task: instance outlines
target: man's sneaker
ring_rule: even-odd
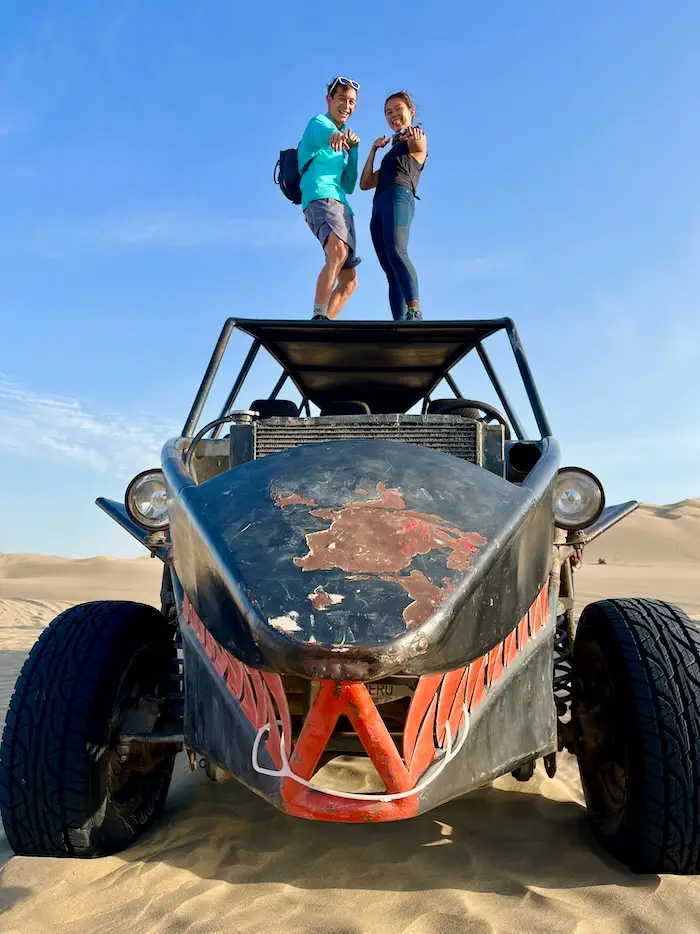
[[[316,314],[318,315],[313,315],[311,320],[318,320],[327,321],[329,320],[327,316],[326,315]]]
[[[412,309],[408,309],[406,315],[406,320],[422,320],[422,315],[420,310]]]

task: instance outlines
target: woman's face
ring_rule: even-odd
[[[392,132],[396,132],[411,125],[415,111],[409,108],[405,102],[399,98],[390,98],[387,102],[385,108],[385,115]]]

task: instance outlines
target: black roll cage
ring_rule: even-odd
[[[406,338],[410,347],[411,334],[417,338],[427,328],[438,336],[444,330],[452,334],[464,331],[464,344],[461,352],[451,355],[440,369],[434,372],[431,385],[420,396],[424,414],[430,401],[430,394],[442,380],[446,381],[456,398],[462,398],[460,391],[450,371],[474,349],[487,374],[518,440],[526,440],[526,434],[482,343],[485,338],[501,331],[506,332],[541,438],[551,437],[552,432],[520,338],[513,320],[509,318],[485,320],[421,322],[325,322],[242,319],[230,317],[225,321],[192,405],[182,430],[182,438],[193,438],[232,333],[237,329],[252,337],[253,341],[220,412],[219,419],[225,418],[231,411],[261,347],[265,347],[281,366],[283,371],[268,398],[274,400],[290,378],[303,398],[298,412],[304,410],[310,416],[309,395],[298,383],[298,371],[294,366],[286,364],[271,347],[272,338],[268,336],[282,329],[290,329],[302,341],[306,339],[317,346],[325,334],[329,338],[341,328],[344,334],[376,335],[377,339]],[[220,423],[213,428],[212,438],[217,438],[224,425]],[[327,367],[329,373],[346,367]]]

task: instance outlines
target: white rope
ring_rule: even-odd
[[[445,756],[433,767],[429,767],[420,783],[408,791],[386,794],[367,794],[338,791],[317,786],[295,774],[290,768],[283,740],[280,745],[282,768],[278,770],[264,768],[259,763],[259,746],[264,734],[270,731],[270,723],[265,724],[257,731],[252,750],[252,765],[255,771],[261,774],[281,778],[289,778],[314,791],[336,797],[362,801],[388,802],[408,797],[417,794],[434,781],[447,765],[461,751],[469,731],[470,719],[466,703],[462,707],[464,718],[462,733],[453,751],[451,732],[449,722],[446,723]],[[281,726],[281,721],[277,722]]]

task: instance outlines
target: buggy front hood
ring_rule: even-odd
[[[451,670],[469,663],[503,640],[530,607],[548,578],[552,558],[553,484],[559,461],[555,441],[546,440],[541,458],[523,485],[518,487],[469,462],[419,446],[386,441],[356,440],[305,445],[246,463],[196,486],[185,472],[175,441],[167,443],[162,462],[170,493],[170,524],[175,572],[191,606],[218,643],[247,665],[310,678],[362,681],[397,673],[424,673]]]

